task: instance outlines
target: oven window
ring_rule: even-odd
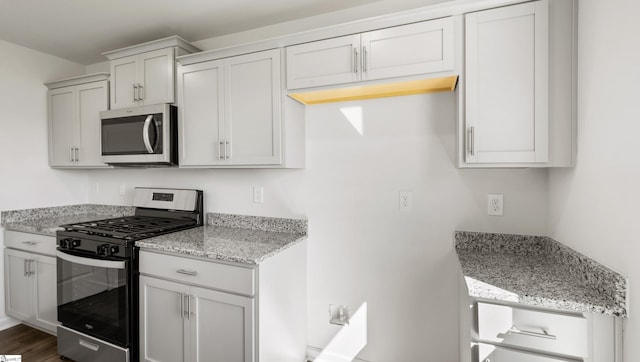
[[[129,330],[128,325],[129,319],[130,295],[127,287],[131,282],[127,276],[128,262],[125,262],[125,267],[121,269],[87,265],[93,260],[100,259],[82,258],[88,260],[87,264],[67,261],[57,257],[57,277],[58,321],[64,325],[76,330],[124,347],[129,341]]]
[[[102,155],[150,154],[145,144],[144,137],[144,126],[147,116],[142,115],[140,116],[130,116],[121,118],[105,119],[101,121]],[[162,148],[162,114],[154,114],[147,132],[149,144],[153,151],[151,154],[162,154]]]

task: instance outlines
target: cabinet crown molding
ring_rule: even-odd
[[[101,72],[102,73],[97,73],[79,76],[48,82],[43,84],[50,89],[55,89],[70,86],[78,85],[83,84],[105,80],[109,80],[109,73]]]
[[[130,46],[123,48],[102,53],[106,57],[111,60],[156,50],[172,47],[177,47],[182,49],[187,53],[191,53],[200,52],[200,49],[194,46],[184,39],[179,36],[171,36],[164,38],[155,40],[140,44]]]

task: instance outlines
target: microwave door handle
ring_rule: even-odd
[[[153,146],[153,150],[157,150],[160,142],[160,136],[159,138],[160,132],[160,127],[159,122],[154,121],[153,123],[155,132],[155,141]]]
[[[149,134],[149,130],[153,116],[154,115],[148,115],[144,122],[143,131],[143,138],[144,144],[148,152],[148,153],[152,154],[154,150],[150,143]]]

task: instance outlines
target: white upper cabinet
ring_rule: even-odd
[[[48,83],[46,84],[50,89],[48,93],[49,160],[50,167],[108,167],[102,162],[100,144],[100,123],[99,112],[108,109],[108,73],[96,74]]]
[[[111,104],[111,109],[131,107],[138,105],[164,103],[174,103],[175,57],[173,48],[169,48],[113,60],[110,64],[112,77]]]
[[[542,0],[465,14],[465,43],[464,108],[459,128],[459,165],[463,167],[536,167],[571,166],[574,161],[575,134],[574,89],[571,85],[576,81],[572,77],[575,67],[574,1],[569,0]]]
[[[431,73],[452,70],[454,66],[454,52],[453,19],[449,17],[362,33],[287,47],[287,89],[293,89],[406,76]]]
[[[304,107],[284,95],[282,73],[281,50],[277,49],[180,66],[178,73],[178,99],[180,116],[179,131],[181,139],[179,165],[184,167],[304,167]]]
[[[175,102],[175,60],[176,56],[188,54],[199,50],[179,37],[176,36],[104,53],[110,60],[111,80],[111,108],[116,109],[144,105]]]

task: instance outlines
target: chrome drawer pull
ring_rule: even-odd
[[[199,273],[196,271],[191,271],[182,269],[175,271],[178,273],[187,275],[191,276],[195,276]]]
[[[503,338],[507,335],[522,335],[540,338],[548,339],[552,340],[556,340],[557,338],[556,336],[551,334],[545,329],[541,329],[543,333],[523,330],[518,329],[516,326],[512,326],[507,332],[503,334],[501,333],[496,336],[499,338]]]
[[[38,244],[38,242],[32,241],[23,241],[22,243],[30,246],[34,246]]]
[[[99,345],[85,341],[86,340],[79,339],[79,345],[94,351],[98,351],[99,349]]]

